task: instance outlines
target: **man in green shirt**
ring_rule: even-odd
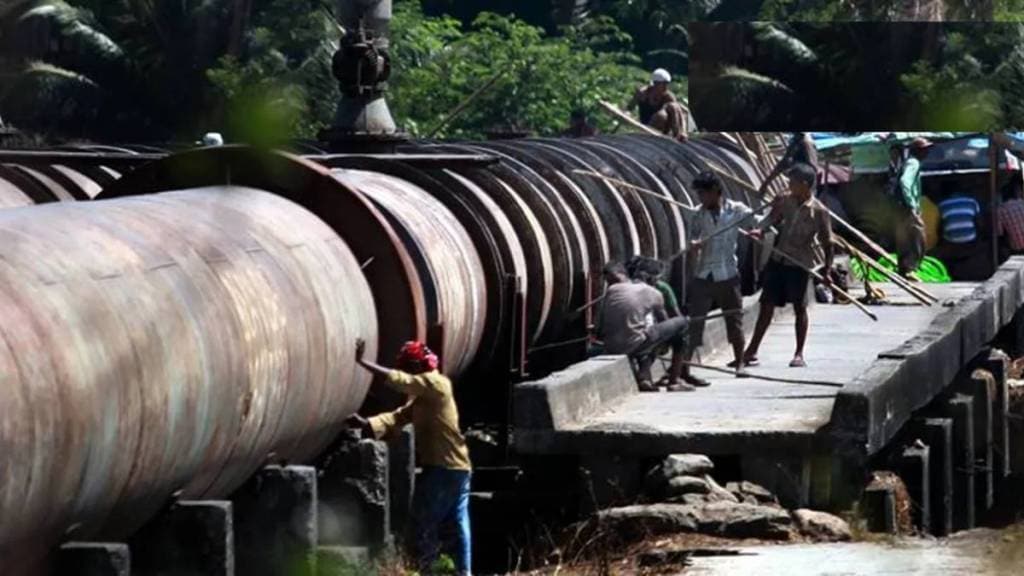
[[[899,180],[899,208],[902,215],[903,224],[897,227],[895,237],[897,250],[899,257],[899,271],[901,275],[908,276],[916,271],[925,254],[925,226],[921,214],[921,163],[927,156],[933,143],[923,138],[915,138],[909,145],[910,156],[903,165]]]

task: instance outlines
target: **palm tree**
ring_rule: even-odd
[[[110,138],[170,139],[178,130],[192,131],[194,120],[207,105],[204,72],[226,52],[226,26],[234,2],[228,0],[140,1],[126,0],[81,0],[73,4],[60,0],[24,0],[8,5],[0,15],[0,53],[8,55],[0,64],[0,74],[5,80],[0,87],[0,106],[11,121],[40,132],[74,136],[89,135]]]

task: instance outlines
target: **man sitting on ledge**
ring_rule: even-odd
[[[615,262],[607,265],[603,271],[608,286],[599,322],[599,335],[603,338],[606,354],[627,354],[637,365],[637,375],[640,391],[658,391],[651,377],[651,367],[656,357],[655,352],[662,344],[670,343],[672,347],[672,360],[667,382],[669,391],[694,391],[694,386],[680,382],[687,341],[688,320],[685,316],[667,317],[663,296],[657,289],[645,283],[631,281],[623,264]],[[651,314],[655,322],[648,327],[647,319]]]

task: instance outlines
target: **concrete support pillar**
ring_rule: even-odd
[[[236,552],[239,574],[258,576],[274,576],[284,574],[291,576],[314,576],[316,572],[316,546],[318,541],[317,510],[317,470],[308,466],[267,466],[255,474],[253,478],[234,494],[236,526]]]
[[[974,476],[975,472],[974,449],[973,399],[969,396],[958,394],[946,402],[943,411],[953,422],[953,475],[954,481],[953,502],[954,530],[972,529],[975,525],[975,491]]]
[[[898,456],[898,472],[908,491],[911,501],[911,514],[914,525],[923,532],[927,532],[931,529],[930,462],[930,448],[922,443],[921,445],[908,447]]]
[[[865,490],[861,501],[863,513],[867,523],[867,527],[870,532],[894,534],[898,533],[898,523],[896,515],[896,501],[893,489],[889,486],[871,486]]]
[[[1010,451],[1009,398],[1007,380],[1008,364],[1009,358],[998,349],[993,349],[986,359],[982,361],[980,367],[991,374],[995,383],[995,400],[993,408],[993,444],[994,474],[997,481],[1010,475]]]
[[[164,512],[152,520],[131,539],[132,574],[136,576],[176,576],[182,574],[193,576],[231,576],[235,575],[234,534],[231,501],[180,501],[172,505]]]
[[[389,451],[387,444],[373,440],[359,440],[340,444],[325,460],[319,481],[320,499],[320,545],[336,547],[365,548],[372,556],[386,552],[392,547],[390,516]]]
[[[994,504],[994,492],[993,471],[994,465],[993,442],[993,411],[996,389],[994,378],[985,370],[975,370],[965,385],[964,392],[973,398],[975,477],[975,496],[976,514],[982,514],[988,512]]]
[[[917,420],[918,436],[929,448],[929,477],[931,532],[937,536],[944,536],[952,533],[953,521],[953,420],[948,418],[924,418]]]
[[[388,484],[390,504],[390,529],[393,534],[399,535],[403,533],[407,524],[410,512],[414,490],[416,465],[415,460],[415,442],[413,426],[409,425],[402,429],[399,435],[388,443]]]
[[[60,547],[57,557],[56,576],[132,576],[129,546],[123,543],[70,542]]]
[[[1006,331],[1010,341],[1010,345],[1008,351],[1014,358],[1024,355],[1024,307],[1021,307],[1015,312],[1009,325],[1004,330]]]

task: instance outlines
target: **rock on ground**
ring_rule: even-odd
[[[718,484],[710,475],[706,475],[704,478],[709,488],[709,491],[707,499],[710,501],[722,501],[734,503],[738,503],[740,500],[735,495]]]
[[[678,476],[670,479],[666,488],[665,494],[670,497],[693,493],[698,494],[707,494],[710,490],[709,484],[704,479],[692,476]]]
[[[697,532],[729,537],[769,539],[789,539],[793,521],[788,512],[780,508],[725,501],[687,504],[657,504],[629,506],[600,511],[595,520],[596,528],[629,538],[648,537],[677,532]]]
[[[839,517],[823,512],[806,509],[798,509],[791,512],[797,528],[803,535],[819,541],[849,541],[852,537],[848,523]]]
[[[702,476],[709,473],[713,470],[714,466],[712,462],[707,456],[698,454],[674,454],[665,458],[662,465],[662,470],[665,478],[672,478],[678,476]]]
[[[730,482],[726,484],[725,488],[741,500],[747,500],[747,496],[753,497],[758,503],[778,503],[777,499],[774,494],[759,484],[747,481],[742,481],[738,482]]]
[[[696,506],[685,504],[652,504],[627,506],[600,511],[596,516],[594,524],[599,533],[606,531],[630,539],[680,532],[696,532],[699,526],[693,513]]]
[[[774,507],[724,501],[710,503],[697,509],[697,521],[700,532],[724,536],[769,539],[789,539],[791,532],[792,520],[787,511]]]
[[[701,505],[707,502],[707,495],[694,493],[690,493],[686,494],[683,494],[679,496],[674,496],[667,499],[667,502],[672,503],[695,505]]]

